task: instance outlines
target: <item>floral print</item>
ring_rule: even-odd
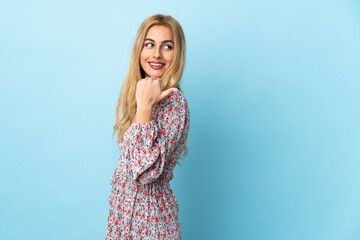
[[[109,209],[107,223],[106,240],[116,240],[123,239],[127,240],[144,239],[181,239],[181,233],[179,219],[179,207],[177,199],[170,186],[169,181],[173,179],[173,171],[180,156],[187,139],[190,123],[190,115],[187,101],[180,90],[171,93],[152,108],[152,120],[148,122],[138,123],[134,121],[124,134],[122,140],[117,139],[121,155],[110,183],[112,187],[109,199]]]

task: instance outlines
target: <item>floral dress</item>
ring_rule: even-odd
[[[106,240],[124,239],[128,240],[143,239],[181,239],[181,233],[179,219],[179,208],[177,199],[170,186],[169,181],[173,179],[173,171],[180,156],[187,139],[190,123],[190,114],[187,101],[180,90],[171,93],[152,108],[152,121],[140,123],[134,122],[125,132],[122,140],[117,139],[118,144],[121,154],[113,176],[110,182],[112,186],[109,201],[109,209],[107,223]]]

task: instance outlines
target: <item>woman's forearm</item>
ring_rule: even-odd
[[[139,123],[148,122],[152,120],[152,106],[140,106],[137,110],[135,118],[136,123]]]

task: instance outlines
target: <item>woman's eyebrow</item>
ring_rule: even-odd
[[[175,43],[171,40],[166,40],[161,43],[169,42],[173,43],[173,44]],[[148,41],[156,42],[154,40],[150,38],[146,38],[145,40],[150,40]]]

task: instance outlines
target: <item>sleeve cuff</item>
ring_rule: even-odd
[[[138,123],[134,122],[132,124],[130,127],[131,128],[130,131],[134,136],[141,136],[141,139],[144,141],[140,144],[145,144],[143,145],[148,146],[150,145],[157,135],[158,129],[158,125],[157,127],[156,122],[153,118],[151,121],[147,122]]]

